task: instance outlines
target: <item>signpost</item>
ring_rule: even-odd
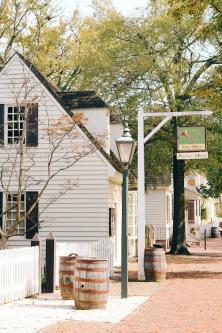
[[[138,113],[138,280],[145,280],[144,271],[144,258],[145,236],[145,197],[144,156],[144,144],[165,124],[173,117],[190,116],[209,116],[213,113],[210,111],[196,111],[174,112],[156,112],[144,113],[142,109]],[[187,127],[181,127],[180,138],[182,133],[188,131],[188,132],[183,134],[179,142],[179,146],[182,150],[178,151],[177,158],[182,159],[190,159],[192,155],[195,158],[207,158],[206,145],[206,135],[205,136],[205,141],[203,140],[202,133],[207,131],[201,127],[197,130],[198,127],[195,127],[195,130]],[[164,118],[144,139],[144,119],[150,117],[162,117]],[[187,142],[187,133],[193,140]]]

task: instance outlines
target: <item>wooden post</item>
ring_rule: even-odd
[[[39,294],[41,294],[41,241],[39,236],[37,232],[32,239],[31,242],[31,247],[36,246],[40,247],[39,248],[39,265],[38,269],[39,279],[39,287],[38,285]]]
[[[144,161],[144,117],[143,110],[139,110],[138,115],[138,280],[145,280],[144,269],[144,258],[145,238],[145,188]]]
[[[139,110],[138,113],[138,179],[138,215],[137,219],[138,223],[138,280],[145,280],[144,269],[144,258],[145,236],[145,182],[144,159],[144,144],[156,133],[173,117],[187,116],[202,115],[210,115],[213,113],[210,111],[195,111],[173,112],[150,112],[144,113],[143,110]],[[148,117],[165,117],[156,127],[152,129],[150,133],[144,138],[144,119]]]
[[[40,246],[40,238],[38,234],[36,233],[32,239],[31,242],[31,247],[36,246]]]
[[[52,233],[50,232],[46,240],[46,268],[45,272],[46,278],[46,293],[53,293],[55,288],[55,270],[56,248],[56,244],[55,239]]]

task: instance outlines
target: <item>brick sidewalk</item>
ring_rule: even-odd
[[[68,321],[58,323],[40,331],[42,333],[123,333],[221,333],[222,285],[222,238],[208,240],[207,251],[204,251],[203,246],[190,248],[190,252],[196,255],[188,256],[167,256],[168,269],[167,280],[161,285],[153,283],[133,282],[129,282],[129,294],[146,295],[151,295],[151,299],[142,305],[139,309],[117,324],[85,323],[86,322]],[[118,294],[120,285],[117,281],[111,284],[111,290],[112,294]],[[130,270],[133,272],[136,268],[136,264],[130,264]]]

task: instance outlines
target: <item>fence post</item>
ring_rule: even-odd
[[[55,288],[55,270],[56,250],[56,242],[53,234],[50,232],[46,240],[46,268],[45,272],[46,280],[46,293],[53,293]]]
[[[207,246],[206,239],[206,228],[204,231],[204,245],[205,251]]]
[[[39,266],[38,270],[39,274],[38,281],[39,281],[38,286],[38,290],[39,292],[37,293],[41,294],[41,241],[39,236],[37,232],[33,237],[31,241],[31,247],[36,246],[40,247],[39,248]]]
[[[40,246],[40,238],[38,234],[36,233],[33,237],[31,241],[31,247],[36,246]]]

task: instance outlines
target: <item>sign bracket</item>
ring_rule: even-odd
[[[139,110],[138,113],[138,177],[138,238],[138,280],[145,280],[144,269],[144,257],[145,235],[145,183],[144,160],[144,144],[165,124],[173,117],[190,116],[208,116],[212,115],[212,111],[203,111],[205,110],[197,111],[171,112],[152,112],[144,113],[143,110]],[[144,139],[144,119],[150,117],[164,117],[164,118]]]

